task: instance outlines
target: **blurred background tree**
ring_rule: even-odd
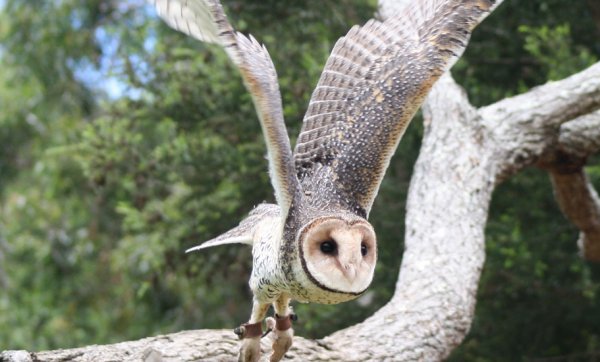
[[[50,349],[120,341],[193,328],[231,328],[247,318],[250,295],[247,283],[251,266],[250,248],[242,246],[221,247],[187,256],[182,251],[233,227],[256,203],[273,200],[260,128],[250,98],[224,53],[217,47],[201,44],[166,28],[143,1],[71,0],[4,0],[0,17],[0,312],[0,349]],[[487,231],[487,261],[480,287],[476,317],[469,336],[450,358],[457,361],[534,360],[584,360],[600,355],[600,267],[580,260],[575,243],[577,232],[561,216],[545,172],[533,168],[504,184],[495,195]],[[477,30],[465,55],[452,71],[475,105],[484,105],[578,71],[597,61],[600,54],[598,8],[593,0],[568,2],[557,0],[507,1]],[[297,135],[308,100],[332,46],[352,25],[364,23],[376,10],[376,0],[305,1],[223,0],[232,22],[241,32],[250,32],[267,45],[279,74],[287,124],[292,136]],[[405,196],[420,143],[421,126],[416,119],[405,136],[387,174],[371,216],[380,241],[380,258],[374,283],[367,294],[359,300],[335,306],[295,305],[300,318],[296,333],[315,338],[360,321],[384,304],[393,292],[401,259]],[[600,186],[600,163],[590,159],[588,170],[596,186]]]

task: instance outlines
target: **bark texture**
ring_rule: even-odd
[[[425,133],[421,151],[410,186],[406,219],[405,250],[395,293],[389,303],[363,322],[335,333],[321,340],[307,340],[297,336],[285,360],[304,361],[434,361],[443,359],[463,340],[472,322],[478,284],[484,261],[484,231],[492,192],[500,182],[525,167],[535,165],[548,169],[553,179],[558,200],[567,217],[581,229],[585,256],[597,255],[600,219],[598,196],[583,172],[586,157],[600,150],[600,62],[583,71],[561,81],[549,83],[522,94],[476,110],[470,103],[464,92],[449,75],[444,76],[433,89],[424,107]],[[0,361],[227,361],[235,360],[239,344],[231,330],[199,330],[154,337],[111,345],[43,352],[5,351],[0,356]],[[265,360],[270,352],[270,341],[266,337],[261,344]]]
[[[82,361],[90,362],[111,361],[175,362],[184,361],[236,361],[240,342],[231,330],[196,330],[152,337],[139,340],[99,346],[95,345],[72,349],[39,352],[19,351],[5,351],[0,354],[0,362],[43,362]],[[293,346],[286,355],[286,359],[301,361],[343,361],[342,353],[328,349],[316,341],[295,337]],[[263,338],[261,345],[261,349],[265,358],[270,354],[270,338]]]
[[[561,125],[558,138],[553,148],[546,154],[541,163],[549,171],[555,195],[561,209],[567,218],[581,230],[580,234],[577,242],[582,256],[589,261],[600,262],[600,200],[596,191],[589,181],[584,169],[585,161],[590,154],[597,153],[600,149],[600,110],[580,117]]]
[[[577,226],[580,230],[579,238],[577,242],[582,256],[586,259],[591,261],[600,262],[600,200],[597,193],[589,181],[583,169],[579,168],[577,171],[564,173],[553,169],[550,173],[552,182],[555,192],[555,196],[563,212],[571,222]]]

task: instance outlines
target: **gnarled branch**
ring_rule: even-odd
[[[561,209],[565,215],[572,222],[581,230],[578,242],[582,256],[591,261],[600,262],[600,200],[597,193],[591,184],[583,169],[584,168],[580,168],[574,172],[568,172],[564,173],[554,168],[550,173],[555,195]]]
[[[600,200],[596,191],[586,175],[584,168],[585,162],[588,156],[600,151],[600,111],[596,111],[577,118],[561,125],[555,145],[543,156],[540,165],[549,171],[555,196],[563,213],[581,231],[579,236],[578,243],[582,256],[586,259],[591,261],[600,262]]]
[[[235,360],[239,349],[239,341],[231,330],[197,330],[176,333],[109,345],[95,345],[71,349],[40,352],[16,351],[7,351],[0,353],[0,362],[32,362],[45,361],[49,362],[68,361],[79,362],[120,361],[127,362],[131,361],[156,362],[202,361],[229,362]],[[295,338],[293,346],[286,356],[299,361],[344,361],[342,353],[325,348],[316,341],[299,338]],[[261,348],[264,356],[270,350],[270,346],[266,338],[262,342]]]
[[[493,156],[499,159],[499,182],[523,168],[538,161],[544,152],[554,145],[558,136],[558,131],[562,124],[600,108],[600,63],[596,63],[585,70],[560,81],[553,82],[537,87],[526,93],[505,99],[491,105],[482,108],[478,111],[489,133],[489,137],[496,143],[493,149],[497,153]]]

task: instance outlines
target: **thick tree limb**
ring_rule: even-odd
[[[489,106],[479,109],[479,113],[489,133],[489,138],[495,142],[493,149],[497,153],[493,156],[498,159],[499,175],[498,182],[526,166],[537,162],[544,152],[555,143],[559,128],[562,124],[600,108],[600,63],[596,63],[587,69],[563,80],[549,83],[535,88],[524,94],[502,100]]]
[[[600,150],[600,111],[596,111],[561,125],[555,144],[542,158],[540,165],[549,171],[556,198],[562,211],[569,220],[581,230],[578,242],[582,256],[586,259],[591,261],[600,262],[600,201],[597,193],[587,177],[583,167],[588,156]]]
[[[595,190],[589,181],[583,169],[581,168],[574,172],[563,173],[555,169],[550,172],[551,178],[555,193],[555,196],[564,214],[581,230],[578,242],[579,247],[583,257],[591,261],[600,262],[600,200]]]
[[[0,354],[0,362],[32,362],[45,361],[49,362],[68,361],[82,361],[91,362],[104,361],[169,362],[192,361],[236,361],[240,342],[231,330],[198,330],[196,331],[186,331],[172,334],[146,338],[140,340],[100,346],[95,345],[72,349],[41,352],[13,351],[6,351]],[[300,361],[344,361],[339,352],[329,350],[320,345],[318,341],[307,340],[302,338],[295,338],[293,347],[285,356]],[[262,342],[263,355],[270,351],[269,339],[265,338]]]

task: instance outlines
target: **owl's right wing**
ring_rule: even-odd
[[[366,218],[369,212],[391,158],[408,124],[434,83],[456,60],[463,52],[473,28],[491,11],[495,0],[432,0],[406,1],[394,0],[400,9],[383,22],[371,20],[361,27],[355,26],[336,43],[310,101],[294,153],[297,172],[305,193],[310,196],[316,205],[334,204]]]
[[[290,143],[283,117],[281,98],[276,71],[266,48],[258,43],[252,36],[247,37],[240,33],[235,31],[228,21],[219,0],[149,0],[156,8],[159,16],[171,27],[204,42],[215,43],[223,47],[232,61],[239,69],[245,84],[251,95],[260,120],[261,126],[267,147],[271,180],[277,201],[285,217],[291,204],[298,183],[293,163]]]

